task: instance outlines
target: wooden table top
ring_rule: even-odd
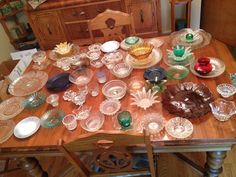
[[[224,143],[222,142],[234,144],[236,143],[236,121],[235,116],[228,121],[222,122],[216,120],[210,112],[208,114],[200,118],[190,119],[194,127],[193,135],[191,137],[184,140],[176,140],[170,137],[165,133],[157,142],[172,142],[175,144],[183,143],[187,145],[194,144],[201,144]],[[77,129],[73,131],[69,131],[62,125],[49,129],[41,127],[34,135],[26,139],[17,139],[14,135],[6,142],[0,145],[1,148],[38,148],[57,147],[59,139],[63,139],[66,142],[70,142],[80,137],[90,135],[86,131],[81,128],[79,123]],[[168,80],[167,84],[171,84],[181,82],[187,82],[202,83],[206,84],[213,94],[216,99],[219,96],[216,90],[216,85],[227,82],[230,83],[229,77],[229,73],[236,72],[236,63],[225,45],[218,41],[213,39],[209,46],[195,50],[194,53],[196,58],[205,56],[216,57],[224,61],[226,66],[226,71],[219,77],[211,79],[203,79],[197,77],[190,72],[187,78],[180,81]],[[176,116],[170,114],[163,108],[160,102],[145,111],[135,106],[131,106],[131,97],[129,93],[126,93],[125,97],[121,101],[121,109],[130,111],[132,114],[138,114],[138,119],[142,119],[143,115],[152,112],[156,112],[162,114],[166,121]],[[16,117],[12,119],[17,123],[24,118],[32,115],[40,117],[48,110],[53,108],[45,102],[40,108],[28,110],[26,109]],[[103,84],[100,84],[100,94],[96,97],[88,96],[85,105],[92,105],[92,111],[99,111],[99,105],[105,98],[101,91]],[[67,115],[70,113],[77,107],[73,103],[64,101],[62,97],[64,92],[60,92],[60,100],[59,107],[63,109]],[[100,131],[110,132],[114,131],[111,121],[111,118],[106,116],[104,125]],[[46,70],[50,78],[56,74],[64,72],[60,69],[51,64]],[[122,80],[128,83],[129,78],[133,76],[137,76],[143,79],[143,74],[144,70],[137,70],[135,69],[129,77]],[[166,49],[170,48],[169,39],[168,37],[161,37],[159,38],[165,40],[165,44],[161,48],[163,52],[163,56],[166,57]],[[109,80],[116,79],[104,66],[102,69],[106,70]],[[162,60],[157,66],[167,67]],[[41,90],[48,94],[50,94],[45,87]],[[69,89],[76,90],[76,86],[72,85]],[[96,77],[93,77],[93,82],[96,82]],[[123,133],[129,133],[128,131]]]

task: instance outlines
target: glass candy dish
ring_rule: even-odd
[[[102,93],[109,99],[118,99],[118,100],[124,97],[126,93],[127,87],[126,83],[120,80],[112,80],[108,82],[104,85],[102,89]]]
[[[93,76],[93,73],[91,69],[85,68],[80,68],[76,70],[71,73],[69,77],[70,82],[71,82],[78,86],[78,87],[87,85],[91,80]]]
[[[188,120],[184,118],[180,117],[176,117],[171,119],[166,123],[165,128],[165,129],[169,135],[175,138],[179,139],[183,139],[188,137],[192,135],[193,131],[193,127],[192,123]]]
[[[166,78],[164,71],[166,71],[161,67],[151,67],[147,69],[146,69],[144,73],[144,79],[150,83],[155,83],[159,82],[164,79]]]
[[[90,114],[92,107],[90,106],[82,105],[80,106],[76,109],[73,110],[72,113],[75,114],[77,120],[81,120],[86,119],[90,116]]]
[[[173,47],[173,51],[174,55],[176,58],[177,59],[182,59],[182,57],[185,53],[185,47],[181,45],[177,45]],[[178,61],[180,60],[175,60]]]
[[[42,127],[47,128],[52,128],[58,126],[62,123],[62,119],[64,118],[65,114],[63,110],[55,108],[56,109],[52,109],[43,114],[40,120],[40,123]]]
[[[107,53],[115,52],[120,46],[120,43],[117,41],[108,41],[104,43],[100,46],[102,47],[100,48],[102,52]]]
[[[42,92],[36,92],[32,94],[25,99],[24,103],[23,103],[25,108],[35,108],[39,106],[44,103],[46,99],[46,95]]]
[[[134,45],[140,44],[143,43],[143,39],[135,36],[135,38],[138,38],[138,41],[136,43],[132,44],[130,44],[126,43],[126,39],[130,38],[129,37],[125,39],[120,43],[120,47],[124,50],[127,50]],[[134,37],[133,35],[132,39]]]
[[[220,121],[226,121],[230,119],[230,117],[232,117],[235,113],[236,115],[236,107],[234,102],[232,101],[227,101],[223,99],[219,98],[217,99],[213,102],[209,104],[211,108],[211,110],[215,118]]]
[[[123,63],[119,63],[115,65],[112,69],[112,73],[118,78],[124,78],[130,75],[133,69],[129,64],[122,62]]]
[[[14,131],[15,124],[13,120],[3,120],[5,121],[0,121],[0,127],[1,131],[0,136],[0,144],[3,143],[9,139],[12,135]]]
[[[225,83],[223,84],[219,84],[217,87],[217,92],[224,98],[228,98],[232,96],[236,93],[236,87],[235,89],[234,85]]]
[[[101,113],[108,116],[112,116],[118,112],[121,106],[121,105],[120,101],[119,101],[115,99],[108,99],[104,101],[100,104],[100,105],[99,109]]]
[[[147,58],[149,58],[147,57],[151,54],[154,47],[152,44],[144,43],[140,44],[138,44],[133,46],[130,48],[129,48],[128,52],[131,56],[137,60],[143,60]]]
[[[121,127],[122,130],[127,130],[131,128],[132,128],[132,117],[130,112],[128,111],[123,111],[118,113],[117,118],[118,122]]]
[[[81,120],[80,122],[80,126],[85,130],[89,132],[94,132],[98,130],[103,126],[104,122],[104,115],[99,112],[91,112],[90,116],[86,119]]]
[[[180,80],[183,79],[188,76],[189,72],[188,68],[184,67],[186,66],[179,65],[176,65],[168,67],[165,71],[165,74],[168,78],[176,80]]]
[[[155,99],[159,97],[154,95],[158,92],[155,92],[151,93],[151,90],[146,91],[144,87],[142,90],[143,91],[138,91],[134,93],[131,93],[132,98],[131,98],[133,102],[132,101],[131,105],[135,105],[145,110],[153,105],[153,104],[158,103],[160,102]]]
[[[92,61],[98,60],[100,58],[101,52],[100,50],[89,50],[87,53],[87,57]]]
[[[162,104],[163,108],[167,110],[169,113],[186,118],[194,118],[203,116],[209,112],[210,108],[209,103],[213,102],[213,96],[207,86],[203,84],[197,84],[190,82],[184,82],[186,83],[182,83],[171,85],[167,85],[167,87],[162,94]]]

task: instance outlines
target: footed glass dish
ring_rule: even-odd
[[[46,95],[42,92],[36,92],[32,94],[25,99],[24,103],[23,103],[25,108],[35,108],[39,106],[44,103],[45,103],[46,97]]]

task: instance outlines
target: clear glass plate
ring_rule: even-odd
[[[14,130],[15,124],[12,120],[3,120],[5,121],[0,121],[0,130],[1,128],[0,135],[0,144],[3,143],[9,139],[12,135]]]

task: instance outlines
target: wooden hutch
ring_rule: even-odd
[[[44,3],[34,10],[29,6],[26,7],[26,12],[28,16],[29,22],[36,36],[40,45],[42,50],[51,49],[60,42],[64,41],[68,41],[72,42],[75,41],[82,45],[91,44],[91,38],[89,34],[88,25],[87,26],[88,21],[107,9],[117,10],[122,11],[128,13],[132,13],[134,18],[135,30],[138,36],[146,37],[151,36],[158,36],[161,32],[161,23],[160,0],[55,0],[49,0]],[[99,37],[100,33],[97,34]]]

